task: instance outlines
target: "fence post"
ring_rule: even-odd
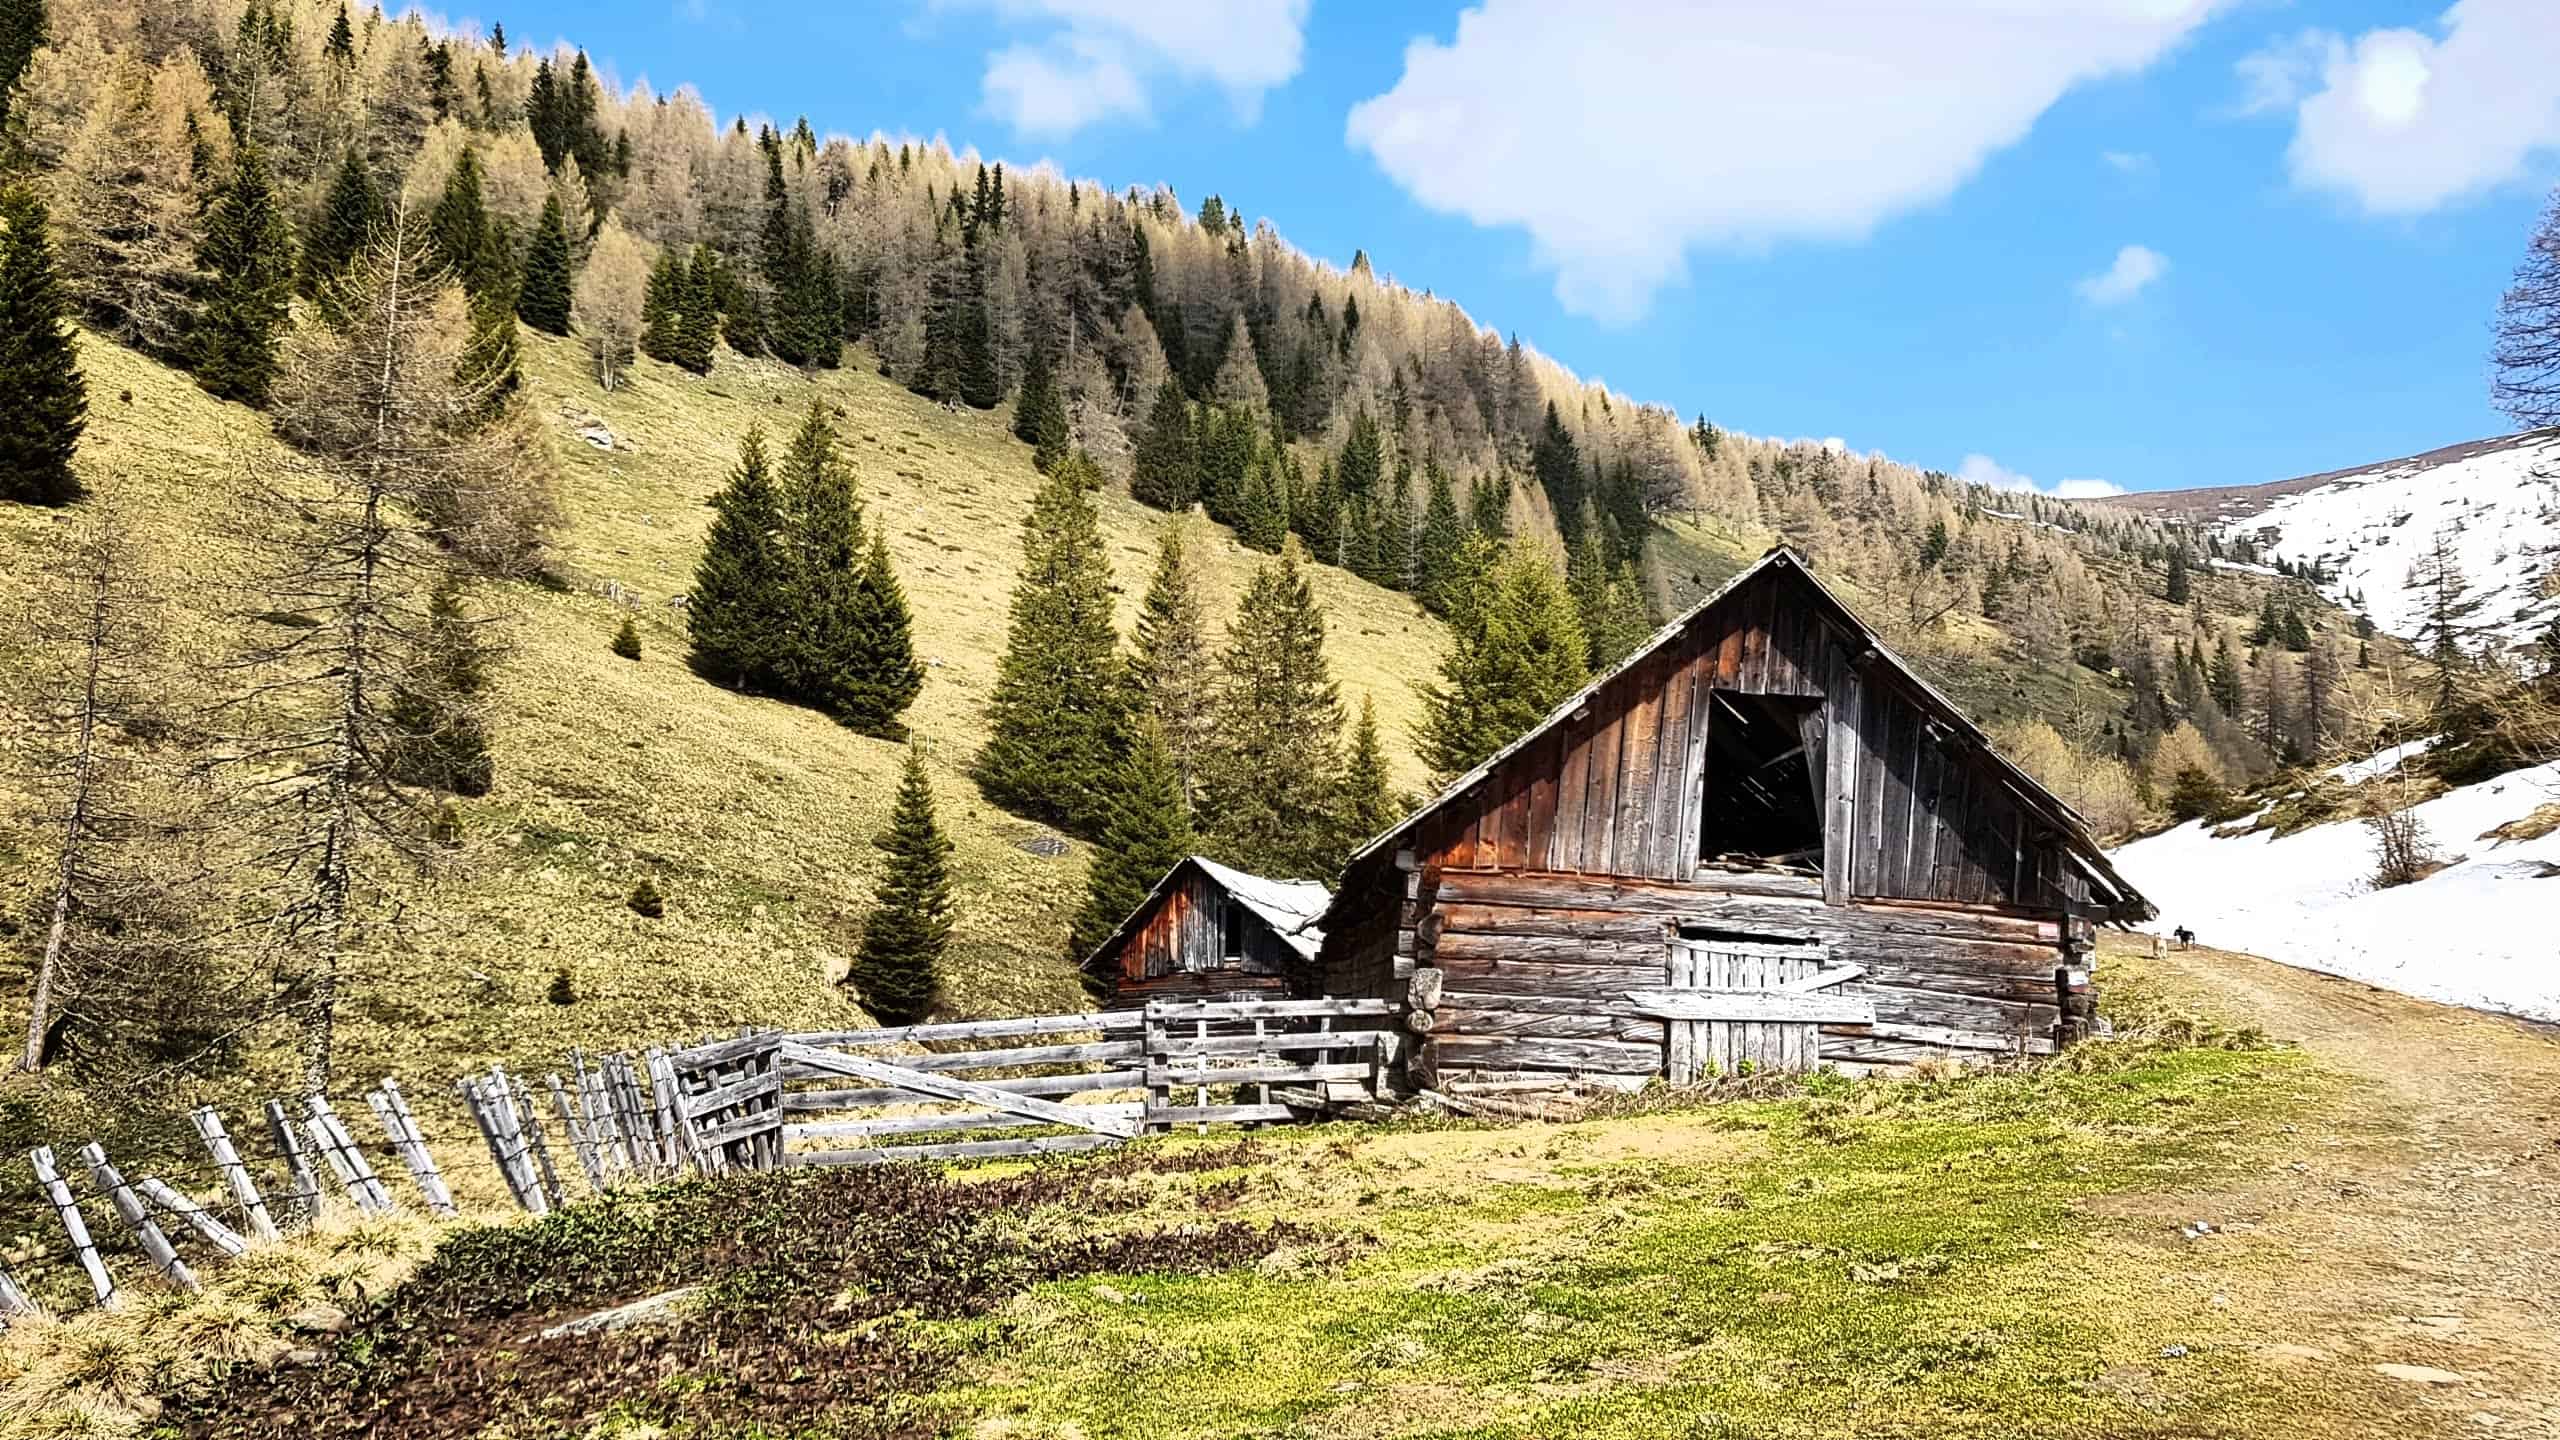
[[[218,1113],[209,1105],[192,1112],[191,1120],[240,1207],[253,1235],[270,1242],[279,1238],[279,1233],[249,1172],[240,1157]]]
[[[516,1113],[512,1086],[502,1067],[493,1064],[485,1091],[491,1121],[503,1145],[506,1166],[513,1174],[521,1202],[530,1214],[539,1217],[549,1214],[549,1199],[533,1167],[528,1147]]]
[[[518,1077],[507,1077],[512,1090],[511,1105],[515,1111],[521,1132],[533,1157],[548,1209],[566,1204],[566,1197],[554,1168],[546,1138],[528,1089]]]
[[[1163,1114],[1170,1108],[1170,1083],[1167,1073],[1170,1068],[1169,1039],[1162,1001],[1150,1000],[1144,1003],[1142,1039],[1146,1108],[1142,1129],[1150,1133],[1159,1133],[1170,1127]]]
[[[211,1215],[192,1199],[179,1193],[155,1176],[140,1179],[134,1183],[145,1197],[179,1219],[228,1257],[236,1257],[247,1251],[247,1241]]]
[[[297,1128],[287,1115],[280,1100],[268,1099],[263,1106],[275,1146],[288,1167],[297,1211],[297,1223],[302,1228],[309,1228],[317,1217],[320,1200],[319,1185],[303,1148]]]
[[[457,1093],[474,1121],[510,1195],[520,1209],[529,1209],[513,1168],[509,1161],[494,1121],[489,1113],[476,1078],[466,1076],[456,1083]]]
[[[306,1096],[306,1127],[332,1170],[353,1201],[366,1213],[388,1213],[396,1208],[387,1191],[323,1094]]]
[[[172,1283],[187,1291],[198,1290],[198,1282],[133,1190],[106,1157],[102,1146],[93,1141],[78,1152],[78,1158],[89,1170],[99,1189],[104,1192],[127,1226],[134,1231],[145,1255]]]
[[[602,1194],[606,1188],[606,1181],[592,1135],[573,1105],[560,1075],[555,1072],[546,1076],[547,1088],[560,1122],[593,1193]]]
[[[121,1299],[70,1190],[59,1174],[51,1147],[39,1145],[29,1153],[29,1160],[40,1185],[53,1205],[101,1308],[118,1308]]]
[[[406,1164],[433,1214],[446,1218],[458,1213],[453,1199],[395,1078],[386,1076],[378,1089],[368,1093],[367,1100],[383,1126],[391,1146]]]

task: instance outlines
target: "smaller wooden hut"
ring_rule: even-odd
[[[1332,900],[1329,889],[1317,881],[1266,880],[1194,855],[1172,867],[1129,918],[1081,964],[1090,984],[1114,1007],[1135,1006],[1154,999],[1225,1000],[1284,997],[1306,984],[1323,935],[1313,924]]]

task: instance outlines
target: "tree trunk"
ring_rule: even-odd
[[[17,1067],[24,1073],[42,1069],[44,1037],[50,1022],[52,991],[67,945],[80,852],[86,841],[95,768],[101,669],[104,661],[111,578],[109,551],[101,547],[88,574],[91,587],[81,700],[72,772],[72,789],[57,868],[45,948],[32,983],[24,1048]]]

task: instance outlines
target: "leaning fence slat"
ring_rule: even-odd
[[[483,1138],[494,1164],[507,1187],[511,1198],[520,1208],[529,1209],[523,1191],[491,1115],[477,1079],[467,1077],[457,1082],[457,1092]]]
[[[122,1301],[67,1183],[61,1178],[51,1146],[38,1146],[29,1153],[29,1160],[38,1181],[54,1207],[74,1252],[87,1276],[99,1305],[103,1308],[116,1308]]]
[[[280,1100],[269,1099],[263,1104],[273,1143],[287,1166],[291,1181],[298,1225],[307,1229],[317,1217],[320,1200],[319,1184],[303,1147],[297,1128],[287,1115]]]
[[[528,1089],[518,1077],[508,1077],[513,1093],[513,1104],[521,1132],[531,1153],[549,1207],[556,1208],[568,1202],[554,1167],[544,1130]]]
[[[136,1193],[107,1158],[102,1146],[92,1141],[78,1152],[78,1158],[135,1236],[147,1258],[177,1287],[192,1292],[200,1285]]]
[[[589,1128],[582,1122],[559,1073],[546,1075],[547,1088],[564,1133],[577,1157],[592,1192],[600,1194],[606,1189],[606,1179]]]
[[[390,1213],[397,1209],[396,1202],[325,1095],[315,1095],[310,1102],[316,1117],[325,1126],[360,1188],[371,1201],[370,1207],[377,1213]]]
[[[278,1228],[273,1221],[248,1169],[241,1159],[218,1113],[209,1105],[192,1112],[191,1120],[242,1212],[252,1234],[257,1238],[270,1241],[279,1238]]]
[[[177,1191],[155,1176],[138,1179],[134,1184],[148,1200],[179,1219],[226,1256],[235,1257],[247,1252],[248,1241],[214,1217],[195,1201]]]
[[[381,1090],[401,1125],[412,1170],[433,1213],[448,1216],[458,1213],[453,1199],[415,1115],[396,1078],[385,1076]]]
[[[13,1274],[4,1265],[0,1265],[0,1326],[4,1326],[8,1320],[37,1315],[39,1311]]]
[[[492,1066],[482,1091],[491,1123],[499,1139],[502,1168],[508,1171],[520,1203],[527,1212],[538,1217],[549,1214],[549,1197],[535,1171],[516,1111],[512,1086],[502,1067]]]

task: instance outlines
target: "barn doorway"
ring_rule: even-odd
[[[1701,865],[1822,873],[1826,827],[1823,820],[1823,723],[1819,698],[1765,695],[1715,689],[1710,692],[1699,852]]]

